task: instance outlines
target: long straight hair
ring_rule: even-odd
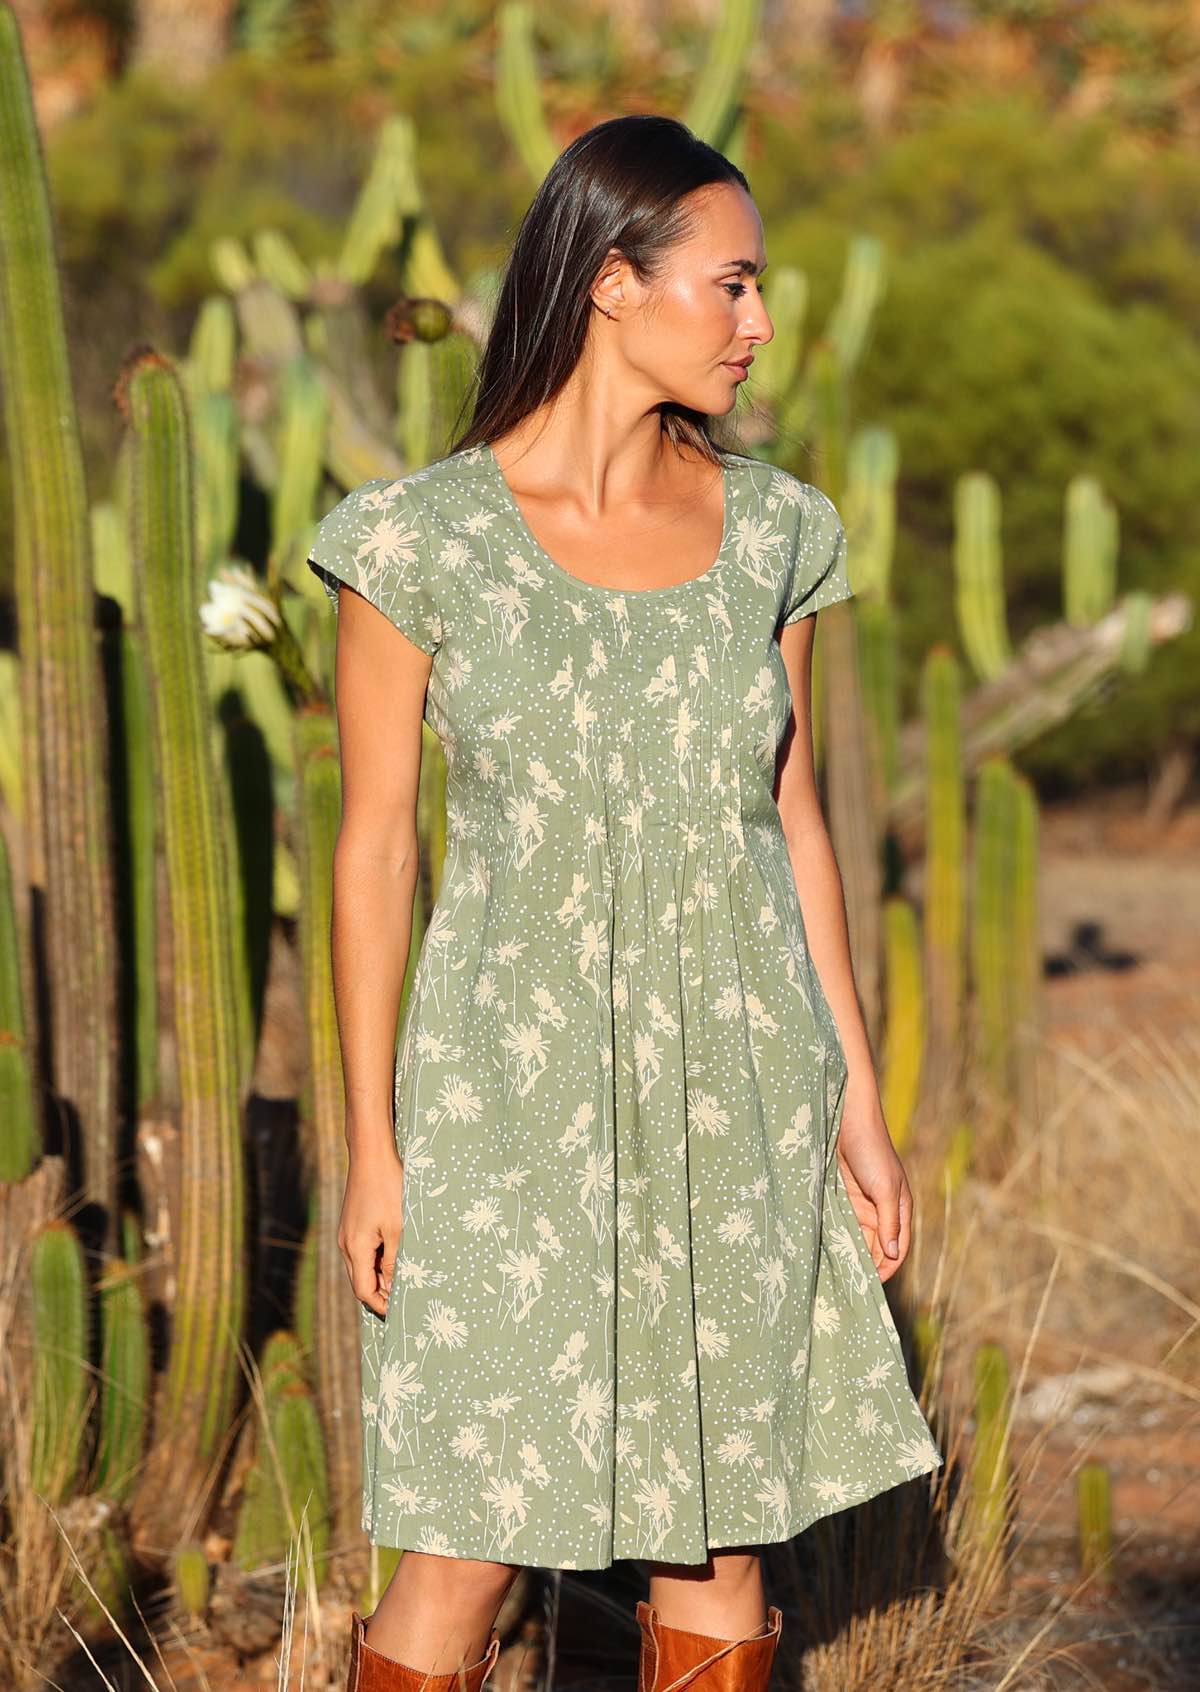
[[[522,219],[507,263],[474,384],[473,420],[448,450],[451,454],[501,437],[560,391],[580,361],[592,317],[591,289],[611,248],[624,255],[641,282],[652,282],[661,272],[668,250],[694,227],[690,209],[681,202],[697,189],[728,180],[750,190],[746,177],[733,163],[676,119],[652,114],[635,114],[602,121],[572,141],[555,160]],[[716,435],[710,415],[670,402],[661,408],[662,430],[675,446],[688,445],[714,464],[728,448]]]

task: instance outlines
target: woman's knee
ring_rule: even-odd
[[[475,1599],[481,1602],[503,1599],[519,1570],[519,1565],[470,1558],[444,1556],[410,1549],[403,1554],[400,1564],[408,1566],[407,1584],[427,1595],[435,1604],[441,1597],[450,1602]]]

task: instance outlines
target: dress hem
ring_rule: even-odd
[[[536,1559],[526,1555],[488,1556],[481,1549],[423,1546],[417,1542],[427,1534],[415,1521],[413,1527],[405,1532],[399,1544],[390,1534],[388,1538],[370,1538],[370,1544],[382,1549],[415,1550],[451,1558],[501,1562],[512,1566],[557,1569],[578,1572],[605,1570],[620,1562],[651,1562],[691,1567],[704,1562],[707,1558],[687,1559],[651,1555],[645,1550],[614,1554],[604,1561],[574,1559],[558,1562]],[[783,1532],[758,1536],[751,1539],[707,1540],[708,1551],[734,1549],[741,1546],[752,1548],[785,1543],[797,1537],[818,1521],[861,1505],[899,1486],[931,1474],[944,1465],[945,1457],[939,1452],[936,1459],[880,1485],[858,1498],[815,1511]],[[441,1538],[440,1530],[434,1528],[431,1537]]]

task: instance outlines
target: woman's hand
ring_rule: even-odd
[[[886,1282],[902,1265],[910,1249],[913,1200],[904,1169],[891,1141],[875,1089],[867,1100],[856,1100],[849,1085],[837,1147],[837,1160],[845,1187],[882,1282]]]
[[[394,1150],[352,1155],[337,1238],[357,1299],[380,1316],[386,1316],[397,1249],[402,1231],[404,1165]]]

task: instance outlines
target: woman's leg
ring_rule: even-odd
[[[517,1565],[405,1550],[364,1634],[371,1649],[423,1673],[445,1673],[477,1663],[484,1655],[495,1619],[517,1572]]]
[[[759,1550],[712,1551],[706,1564],[690,1565],[650,1563],[650,1600],[664,1625],[722,1639],[736,1639],[753,1633],[767,1621]]]

